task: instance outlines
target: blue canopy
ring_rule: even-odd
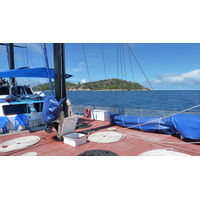
[[[6,71],[2,72],[0,72],[0,78],[6,78],[23,77],[27,77],[44,78],[48,78],[47,69],[44,67],[37,68],[31,67],[22,67],[24,68],[20,68]],[[54,69],[50,68],[49,71],[50,69],[50,74],[51,78],[54,78]],[[69,74],[67,74],[66,73],[65,78],[69,78],[73,76]]]

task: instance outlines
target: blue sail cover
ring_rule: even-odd
[[[51,123],[57,119],[59,117],[61,109],[61,105],[64,101],[65,99],[66,98],[62,99],[59,103],[56,98],[52,96],[47,96],[44,100],[43,108],[42,111],[42,115],[45,121]]]
[[[37,68],[31,67],[22,67],[24,68],[13,69],[15,70],[10,70],[2,72],[0,72],[0,78],[6,78],[23,77],[27,77],[44,78],[48,78],[47,69],[44,67]],[[54,78],[54,69],[50,68],[49,71],[50,69],[50,74],[51,78]],[[65,77],[68,78],[72,77],[72,75],[68,74],[66,74]]]
[[[113,113],[109,113],[109,116],[111,124],[120,125],[118,126],[128,127],[137,130],[154,133],[162,133],[166,134],[171,135],[178,132],[178,133],[185,138],[196,140],[200,140],[200,116],[189,115],[183,114],[178,114],[165,119],[153,117],[144,117],[136,116],[122,115],[118,115]]]
[[[200,140],[200,116],[189,115],[183,114],[179,114],[174,116],[173,116],[169,118],[169,124],[172,130],[178,132],[185,138],[193,139],[196,140]]]
[[[162,118],[150,117],[131,116],[129,115],[114,115],[116,116],[111,115],[112,121],[113,122],[117,125],[131,128],[147,132],[158,133],[163,133],[171,135],[172,133],[170,128],[166,122],[166,118],[165,120],[160,119]]]

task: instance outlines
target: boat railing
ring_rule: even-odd
[[[145,117],[164,117],[174,115],[175,113],[179,113],[191,115],[199,115],[200,117],[200,111],[195,110],[191,110],[184,112],[183,112],[180,110],[167,110],[149,109],[143,109],[129,108],[109,107],[97,106],[93,106],[87,105],[89,106],[77,105],[72,105],[73,110],[75,114],[84,115],[84,112],[87,107],[90,107],[92,111],[93,110],[95,109],[102,110],[106,110],[113,113],[127,115],[131,115]]]

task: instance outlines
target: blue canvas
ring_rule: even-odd
[[[43,108],[42,113],[42,115],[45,121],[51,123],[57,119],[59,117],[61,109],[61,105],[64,101],[65,99],[66,98],[62,99],[59,103],[56,98],[52,96],[47,96],[44,100]]]

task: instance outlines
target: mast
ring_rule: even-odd
[[[8,50],[9,48],[8,53],[9,67],[10,70],[14,69],[14,48],[13,43],[9,43],[8,46]],[[15,86],[15,78],[10,78],[10,80],[11,86]]]
[[[65,69],[64,50],[64,44],[62,43],[55,43],[53,44],[54,60],[54,69],[55,87],[55,96],[58,101],[63,100],[61,99],[65,98],[65,100],[63,103],[63,111],[61,111],[59,119],[60,122],[56,125],[55,126],[55,127],[57,131],[57,137],[59,141],[62,141],[62,138],[61,131],[64,120],[68,115],[67,112],[68,114],[66,103],[67,96],[66,95],[66,86],[65,73]]]
[[[55,84],[55,96],[58,101],[59,101],[64,98],[67,99],[66,92],[66,85],[65,72],[65,68],[64,51],[64,44],[62,43],[55,43],[53,44],[54,56],[54,66]],[[63,104],[64,117],[67,117],[67,112],[66,99]]]
[[[4,45],[6,46],[6,50],[8,59],[9,68],[10,70],[14,69],[14,47],[25,48],[26,48],[26,47],[15,45],[12,44],[14,43],[0,43],[0,45]],[[15,78],[10,78],[11,86],[15,86]]]

